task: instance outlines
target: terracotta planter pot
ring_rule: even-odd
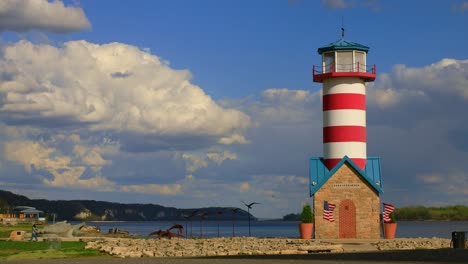
[[[310,239],[312,238],[313,228],[314,224],[312,223],[302,223],[298,224],[299,228],[300,236],[301,239]]]
[[[397,223],[384,223],[384,238],[387,239],[391,239],[395,238],[396,231],[397,227]]]

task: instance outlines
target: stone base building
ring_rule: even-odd
[[[310,161],[310,194],[313,198],[315,223],[315,239],[322,239],[347,238],[368,239],[380,238],[380,201],[379,196],[382,192],[381,176],[380,169],[380,162],[379,158],[373,157],[368,157],[365,169],[361,170],[352,160],[345,156],[330,172],[324,164],[323,159],[313,157]],[[324,219],[324,213],[327,208],[329,213],[333,219]]]

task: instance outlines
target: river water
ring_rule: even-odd
[[[153,231],[160,229],[165,230],[177,223],[184,226],[183,235],[187,237],[214,237],[249,236],[249,226],[248,221],[238,221],[234,223],[230,221],[202,221],[204,222],[196,221],[188,222],[182,221],[178,222],[166,221],[147,221],[143,222],[86,222],[87,225],[96,226],[100,227],[102,233],[107,233],[109,229],[116,228],[130,232],[130,234],[141,237],[146,236]],[[403,238],[413,238],[422,237],[429,238],[433,237],[450,238],[453,231],[468,231],[468,221],[399,221],[398,224],[396,237]],[[294,238],[298,237],[298,230],[297,226],[298,222],[272,221],[252,221],[250,224],[250,235],[256,237],[279,237]]]

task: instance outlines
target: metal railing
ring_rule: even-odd
[[[366,67],[366,65],[359,62],[355,63],[349,64],[337,64],[333,63],[329,64],[324,67],[318,66],[313,65],[313,73],[314,75],[318,74],[322,74],[334,72],[358,72],[376,74],[376,67],[375,63],[372,67]]]

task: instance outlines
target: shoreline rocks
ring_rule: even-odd
[[[361,247],[359,251],[373,251],[390,250],[413,249],[429,249],[446,248],[450,247],[450,239],[434,238],[382,240],[356,242],[356,239],[351,242],[346,240],[332,241],[276,238],[233,237],[235,238],[180,239],[142,239],[120,238],[107,238],[103,240],[92,241],[87,243],[86,249],[97,249],[108,254],[124,258],[147,257],[185,257],[208,256],[254,255],[304,254],[355,251],[353,248],[358,243]]]

